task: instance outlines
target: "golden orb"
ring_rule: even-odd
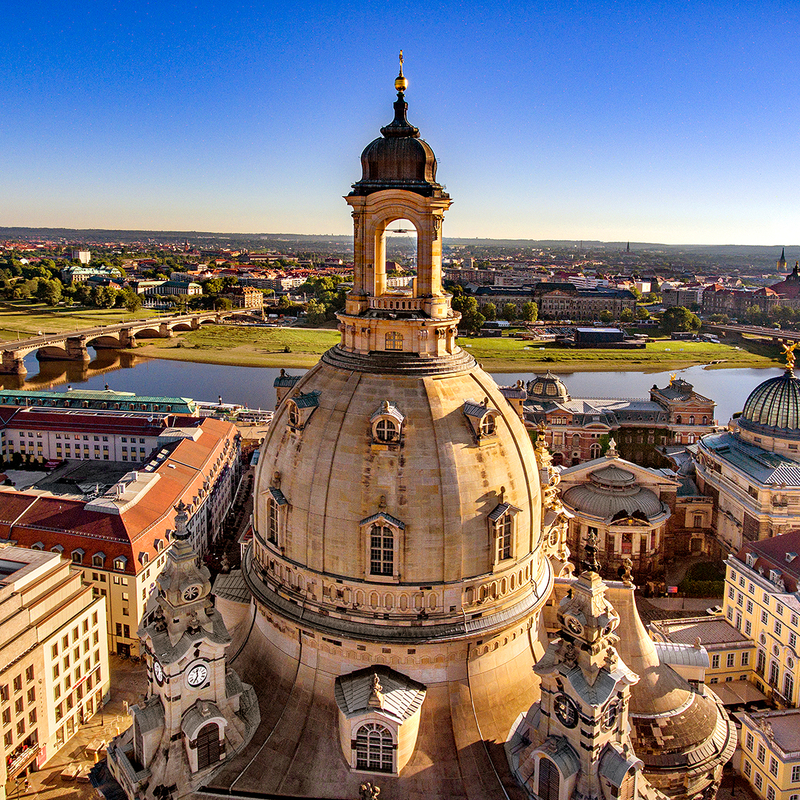
[[[408,81],[405,77],[401,72],[398,76],[395,81],[395,89],[399,92],[403,92],[407,89]]]

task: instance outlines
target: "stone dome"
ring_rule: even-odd
[[[352,195],[364,195],[387,189],[404,189],[425,196],[438,196],[444,194],[441,185],[436,182],[437,163],[433,150],[427,142],[420,138],[419,129],[411,125],[406,118],[407,105],[402,90],[394,104],[395,118],[391,123],[381,129],[382,136],[369,143],[361,154],[362,178],[353,187]]]
[[[781,375],[767,380],[758,385],[747,398],[741,416],[738,421],[740,426],[746,430],[776,436],[785,436],[791,438],[800,438],[800,379],[796,378],[791,370],[787,370]]]
[[[631,687],[629,714],[634,752],[644,763],[644,774],[650,782],[669,797],[699,796],[712,782],[715,771],[719,771],[732,755],[737,743],[735,728],[719,700],[710,692],[706,694],[696,690],[667,663],[662,660],[653,641],[647,632],[636,608],[632,585],[610,584],[607,594],[621,620],[616,632],[619,638],[618,651],[625,664],[639,676],[638,682]]]
[[[399,356],[393,373],[379,359],[339,362],[339,348],[334,348],[294,386],[294,392],[279,405],[261,450],[255,494],[255,553],[261,566],[279,572],[282,586],[304,587],[303,623],[313,624],[316,612],[320,627],[340,626],[335,617],[345,617],[349,633],[369,637],[447,636],[463,630],[472,603],[488,630],[493,619],[527,613],[550,578],[545,557],[540,556],[541,496],[534,452],[524,425],[492,379],[464,352],[439,364],[435,375],[418,374],[415,356]],[[373,525],[389,528],[397,539],[395,568],[390,576],[371,574]],[[510,515],[514,533],[510,550],[499,559],[491,531],[502,515]],[[284,526],[277,546],[269,546],[270,504],[279,501]],[[375,438],[383,416],[395,426],[396,438],[386,444]],[[480,436],[482,417],[491,418],[490,435]],[[301,429],[291,420],[302,412]],[[415,629],[401,630],[413,621]]]
[[[566,402],[570,400],[570,396],[566,386],[558,376],[554,375],[548,371],[545,375],[541,376],[537,375],[535,379],[528,382],[527,390],[529,397],[541,402]]]
[[[570,508],[585,514],[602,519],[612,519],[616,517],[640,517],[649,521],[665,513],[665,507],[654,492],[637,484],[635,474],[612,464],[589,473],[589,482],[569,488],[563,495],[563,502]]]

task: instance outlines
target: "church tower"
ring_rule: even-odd
[[[541,699],[525,714],[520,716],[505,746],[512,772],[531,797],[558,800],[573,798],[633,799],[645,796],[658,797],[641,774],[643,763],[633,752],[628,714],[630,688],[640,680],[622,660],[617,652],[619,616],[606,598],[606,586],[599,574],[596,537],[590,533],[582,572],[558,607],[560,633],[534,668],[541,679]]]
[[[362,176],[345,199],[351,207],[354,224],[354,284],[347,298],[345,312],[340,315],[343,349],[354,354],[385,353],[413,353],[428,358],[452,355],[455,349],[456,325],[460,317],[451,310],[450,296],[443,291],[441,279],[442,226],[445,211],[450,207],[451,199],[436,179],[437,162],[432,149],[420,136],[419,129],[408,122],[405,96],[408,82],[403,73],[401,52],[400,72],[395,81],[394,121],[381,129],[382,136],[367,145],[361,156]],[[387,286],[385,235],[388,225],[399,219],[409,219],[417,231],[417,276],[409,291],[389,290]]]
[[[786,272],[787,266],[787,262],[785,258],[785,248],[782,248],[781,256],[777,262],[777,270],[780,274]]]
[[[197,559],[189,540],[187,507],[181,502],[177,507],[176,527],[165,567],[157,579],[157,587],[138,633],[148,669],[148,694],[144,703],[131,707],[132,726],[111,743],[108,753],[109,769],[130,798],[179,798],[195,789],[211,776],[212,772],[250,740],[261,717],[253,688],[241,683],[236,673],[227,667],[225,651],[231,640],[225,625],[210,596],[210,575],[208,569],[197,565]]]

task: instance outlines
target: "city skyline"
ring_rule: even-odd
[[[800,116],[791,76],[798,66],[791,45],[799,26],[788,4],[764,3],[752,8],[724,4],[586,3],[477,5],[469,13],[453,3],[432,5],[411,1],[369,5],[291,3],[279,8],[239,4],[222,8],[203,2],[179,9],[123,3],[102,12],[88,3],[66,8],[51,2],[10,9],[8,26],[18,34],[0,57],[8,110],[0,131],[4,187],[0,195],[0,225],[9,226],[332,234],[350,233],[350,218],[340,197],[361,175],[355,154],[391,120],[398,50],[404,49],[410,119],[440,158],[438,177],[455,200],[446,222],[446,237],[467,237],[776,245],[793,240],[798,204],[787,190],[799,176],[788,150]]]

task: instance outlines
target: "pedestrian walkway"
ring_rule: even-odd
[[[79,779],[62,779],[62,772],[69,767],[92,767],[96,761],[92,749],[102,742],[106,743],[130,724],[127,708],[143,699],[147,686],[145,665],[110,654],[111,694],[109,702],[88,721],[42,769],[29,775],[27,787],[24,778],[17,782],[11,781],[6,784],[6,796],[8,800],[20,798],[42,798],[48,800],[59,798],[69,798],[77,800],[89,800],[98,796],[88,779],[88,769],[83,771]],[[97,757],[101,758],[106,751],[102,750]]]

